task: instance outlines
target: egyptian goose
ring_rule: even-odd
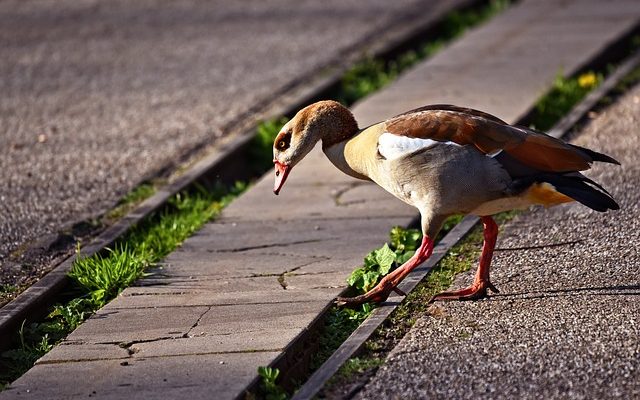
[[[536,205],[553,206],[575,200],[597,211],[616,210],[620,207],[604,188],[579,172],[588,169],[594,161],[620,164],[609,156],[559,140],[540,132],[508,124],[492,115],[476,110],[449,105],[431,105],[412,110],[360,130],[349,109],[334,101],[320,101],[301,110],[281,130],[274,142],[275,185],[273,193],[278,194],[292,169],[321,139],[323,152],[337,168],[355,178],[371,180],[401,200],[417,208],[421,214],[422,242],[411,259],[381,280],[377,287],[358,297],[337,299],[342,304],[354,305],[370,301],[383,302],[408,273],[431,256],[436,235],[447,217],[454,214],[475,214],[481,218],[484,228],[484,241],[478,269],[473,284],[462,290],[443,292],[433,299],[475,299],[485,297],[488,289],[498,292],[489,279],[489,268],[499,229],[490,215],[508,210]]]

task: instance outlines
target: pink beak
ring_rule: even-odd
[[[291,167],[288,165],[283,164],[276,160],[274,160],[275,168],[275,175],[274,194],[278,195],[287,178],[290,171]]]

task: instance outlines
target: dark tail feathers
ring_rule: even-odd
[[[573,173],[559,174],[542,174],[537,177],[536,181],[541,182],[547,182],[554,186],[557,191],[569,197],[594,210],[601,212],[609,210],[617,210],[620,208],[609,192],[605,190],[602,186],[578,172]],[[610,157],[594,152],[592,152],[598,155],[608,158]],[[599,159],[592,157],[597,161],[604,161]],[[617,161],[610,159],[614,161],[605,161],[617,163]]]
[[[605,154],[594,151],[577,145],[569,144],[571,146],[585,153],[594,161],[604,162],[609,163],[620,165],[620,162],[609,156]]]

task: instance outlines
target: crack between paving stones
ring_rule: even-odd
[[[200,315],[196,321],[191,327],[182,337],[184,338],[188,338],[190,337],[189,335],[193,329],[195,329],[199,324],[202,318],[210,311],[211,311],[213,306],[211,305]]]
[[[275,352],[279,353],[285,350],[283,348],[276,348],[272,349],[259,349],[247,350],[225,351],[200,352],[194,353],[159,355],[145,355],[143,359],[150,359],[184,357],[214,355],[239,354],[245,354]],[[38,365],[42,365],[46,364],[50,365],[57,364],[62,364],[80,362],[118,361],[123,361],[124,359],[125,364],[120,364],[124,366],[128,365],[125,360],[133,359],[137,358],[130,356],[129,357],[115,358],[100,358],[80,359],[58,360],[53,360],[38,362]]]
[[[335,205],[339,207],[346,207],[350,205],[357,204],[365,203],[367,199],[358,200],[343,202],[341,199],[342,196],[348,192],[358,187],[363,185],[370,184],[369,182],[352,182],[345,188],[337,190],[331,194],[332,195]]]
[[[196,281],[201,282],[214,281],[222,279],[245,279],[265,277],[276,277],[280,276],[284,274],[291,276],[295,276],[318,275],[336,273],[342,272],[344,271],[337,270],[314,272],[307,272],[293,273],[294,270],[308,265],[310,264],[305,264],[304,266],[296,267],[290,271],[286,271],[282,273],[257,273],[249,275],[235,276],[220,276],[200,277],[196,280],[191,279],[187,279],[180,281],[174,281],[174,283],[179,283],[192,282]]]
[[[310,300],[305,300],[293,301],[289,300],[289,301],[260,302],[234,303],[209,304],[199,304],[188,307],[218,307],[241,306],[268,305],[293,304],[297,304],[308,303]],[[112,308],[115,310],[135,310],[156,309],[159,307],[155,306],[138,306],[140,307]],[[181,308],[186,306],[163,306],[163,308]],[[95,343],[98,344],[114,344],[114,342],[105,342],[103,343]]]
[[[301,255],[297,254],[284,253],[280,252],[260,252],[255,254],[260,255],[279,256],[284,257],[301,257]],[[302,257],[311,258],[313,258],[318,259],[310,263],[332,260],[331,259],[330,257],[314,255],[306,255],[306,254]],[[304,266],[309,265],[309,264],[305,264],[306,265]]]
[[[97,342],[93,342],[93,344],[98,345],[112,345],[117,346],[126,350],[129,350],[130,347],[136,344],[145,343],[150,343],[159,341],[172,340],[182,338],[182,336],[164,336],[159,338],[147,339],[143,339],[128,341],[113,341]],[[88,342],[81,341],[83,342],[77,344],[88,344]]]
[[[303,267],[304,265],[303,266],[299,266],[286,271],[280,274],[277,279],[278,282],[283,289],[283,290],[287,290],[287,286],[286,277],[289,274],[291,274],[296,271]],[[308,265],[310,264],[305,264]]]
[[[246,251],[250,250],[267,248],[278,247],[285,247],[300,244],[315,243],[332,240],[337,238],[329,238],[325,239],[315,239],[303,240],[286,243],[280,243],[260,245],[243,247],[230,249],[216,250],[208,250],[208,252],[215,253],[233,253]]]
[[[335,217],[319,215],[305,218],[304,221],[311,223],[314,223],[320,221],[370,221],[379,220],[402,219],[409,218],[414,219],[420,216],[417,214],[412,214],[410,215],[406,214],[387,214],[379,216],[377,215],[347,216],[349,215]],[[233,222],[237,224],[244,224],[257,223],[264,224],[266,220],[243,220],[239,222]],[[299,223],[301,220],[295,220],[289,221],[277,219],[277,223],[285,225],[291,223]],[[399,222],[395,225],[403,223]]]

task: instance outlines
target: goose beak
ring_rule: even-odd
[[[274,160],[275,168],[275,175],[274,194],[278,195],[287,178],[292,166],[283,164],[276,160]]]

